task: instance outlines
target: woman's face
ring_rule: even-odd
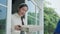
[[[21,16],[24,16],[28,9],[25,5],[24,7],[23,7],[18,10],[18,14]]]

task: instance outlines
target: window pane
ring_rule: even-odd
[[[35,25],[36,21],[35,23],[35,18],[33,18],[30,16],[28,16],[28,25]]]
[[[28,14],[29,16],[36,17],[36,15],[35,12],[36,14],[35,9],[35,5],[30,1],[28,1],[28,8],[29,6]]]
[[[27,3],[29,8],[28,13],[28,24],[31,25],[35,25],[36,24],[35,19],[36,21],[35,17],[36,18],[35,6],[31,1],[28,1]]]
[[[0,4],[7,5],[7,0],[0,0]]]
[[[33,2],[29,1],[28,0],[27,4],[29,8],[27,15],[28,19],[27,17],[28,21],[28,25],[39,25],[40,24],[39,19],[39,15],[40,17],[39,13],[40,13],[39,9]],[[34,31],[36,32],[31,32],[31,34],[40,34],[40,31]]]
[[[31,32],[31,34],[36,34],[36,32]]]
[[[0,5],[0,34],[6,34],[6,17],[7,13],[6,15],[7,11],[7,8]]]
[[[40,8],[36,7],[36,17],[37,25],[41,24],[39,22],[40,17],[39,19],[40,13],[39,9]]]

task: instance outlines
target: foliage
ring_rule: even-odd
[[[44,7],[44,34],[53,34],[57,24],[60,17],[59,17],[53,8],[48,7]],[[28,17],[28,24],[33,24],[33,26],[36,22],[35,21],[35,19],[34,19],[29,16]],[[36,17],[35,14],[35,13],[28,12],[30,13],[27,14],[35,17]],[[38,14],[38,16],[39,16],[39,15]],[[37,21],[37,23],[38,23],[38,22]]]
[[[47,34],[53,34],[57,24],[59,19],[59,17],[53,8],[48,7],[44,7],[44,33]]]

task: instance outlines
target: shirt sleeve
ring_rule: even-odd
[[[20,31],[15,30],[14,27],[15,25],[19,25],[20,24],[20,20],[16,18],[17,17],[13,15],[11,18],[11,33],[14,34],[20,34]]]
[[[56,34],[60,34],[60,19],[59,21],[56,28],[54,33]]]

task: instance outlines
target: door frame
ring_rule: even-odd
[[[11,34],[11,16],[12,4],[12,0],[7,0],[7,15],[6,26],[6,34]]]

